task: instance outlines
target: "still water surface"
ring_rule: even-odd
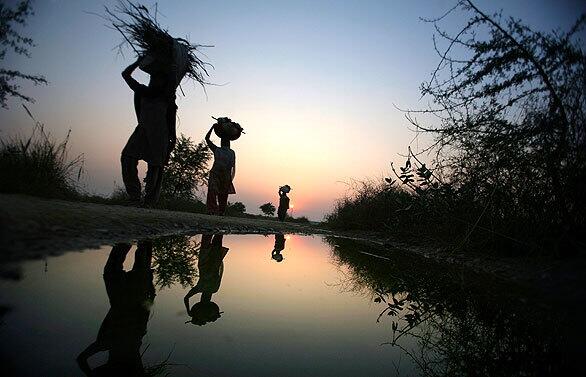
[[[5,267],[5,278],[0,281],[0,352],[4,370],[15,376],[77,376],[85,373],[97,375],[256,376],[525,375],[553,375],[572,367],[572,354],[568,355],[566,338],[549,319],[552,309],[543,303],[534,303],[517,292],[504,292],[491,280],[438,266],[395,250],[381,258],[382,250],[352,241],[315,236],[281,235],[171,236],[128,246],[119,244],[81,253],[71,253],[43,260],[29,261]]]

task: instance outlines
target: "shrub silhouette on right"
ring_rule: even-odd
[[[584,196],[586,177],[586,96],[586,58],[577,35],[584,30],[586,15],[581,16],[568,31],[543,32],[533,30],[518,19],[486,14],[471,1],[465,0],[437,19],[424,20],[434,24],[437,32],[433,42],[440,59],[429,81],[421,84],[421,92],[429,108],[404,110],[406,117],[417,131],[430,134],[434,139],[429,147],[408,155],[408,162],[387,184],[361,185],[355,197],[341,200],[328,218],[330,223],[370,229],[375,221],[382,230],[407,232],[426,238],[440,239],[458,245],[474,243],[483,249],[559,253],[579,249],[584,243]],[[452,33],[443,30],[443,24],[464,26]],[[361,213],[365,224],[357,223]]]
[[[502,19],[500,15],[488,16],[471,1],[460,1],[459,8],[470,15],[467,24],[454,36],[442,30],[440,22],[454,15],[455,9],[439,19],[426,21],[434,23],[445,45],[443,49],[436,43],[441,59],[430,80],[421,86],[422,94],[431,98],[435,105],[423,112],[435,118],[435,126],[424,125],[417,120],[413,111],[408,111],[407,116],[416,128],[435,135],[434,151],[438,159],[439,172],[465,202],[471,203],[478,223],[485,227],[526,242],[538,235],[548,235],[552,246],[557,246],[571,234],[578,235],[584,226],[584,199],[582,194],[586,180],[586,143],[585,112],[586,59],[577,36],[586,23],[586,15],[582,15],[569,31],[544,33],[532,30],[518,19]]]

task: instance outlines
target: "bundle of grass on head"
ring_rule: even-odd
[[[112,9],[105,7],[105,18],[115,29],[121,33],[124,39],[118,46],[119,51],[128,44],[138,55],[147,57],[140,68],[147,73],[153,73],[153,71],[162,71],[175,73],[177,87],[185,75],[203,86],[210,83],[206,80],[209,76],[207,69],[213,66],[200,58],[201,53],[200,49],[213,46],[194,44],[183,38],[175,38],[168,33],[167,29],[162,28],[157,19],[157,7],[152,13],[144,6],[128,0],[119,0],[117,5]]]

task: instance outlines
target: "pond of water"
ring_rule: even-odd
[[[375,246],[337,238],[293,235],[197,235],[167,237],[130,244],[118,244],[100,249],[4,265],[0,285],[0,358],[4,375],[25,376],[131,375],[212,376],[287,376],[552,375],[577,369],[575,361],[584,355],[580,330],[571,328],[572,316],[546,302],[525,297],[522,293],[481,276],[441,266],[396,250],[380,250]]]

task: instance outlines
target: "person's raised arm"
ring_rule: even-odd
[[[191,288],[189,292],[185,295],[184,300],[185,307],[188,314],[189,315],[190,314],[189,299],[193,296],[201,291],[199,284],[195,284],[197,285],[192,288]]]
[[[212,151],[212,152],[216,150],[217,148],[217,146],[211,141],[210,137],[214,126],[212,126],[208,132],[205,137],[205,140],[208,146]]]
[[[139,57],[135,62],[130,65],[122,72],[122,76],[125,81],[127,84],[133,91],[138,92],[146,90],[146,86],[141,84],[132,77],[132,74],[137,67],[138,67],[140,63],[141,57]]]

